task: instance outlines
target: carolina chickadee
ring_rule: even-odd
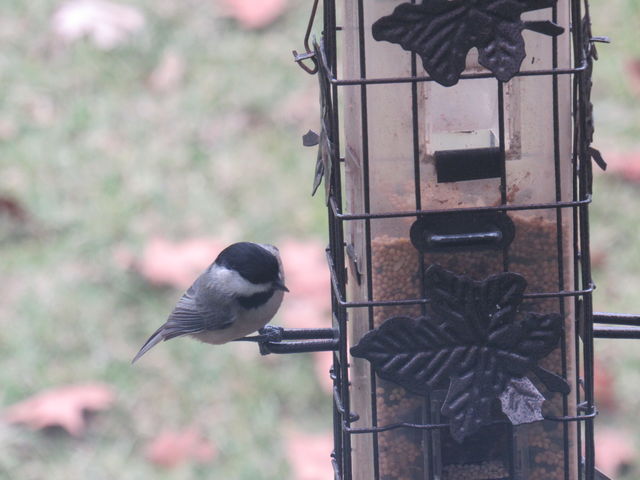
[[[132,361],[132,364],[159,342],[183,335],[189,335],[206,343],[221,344],[240,338],[265,326],[276,313],[282,301],[284,293],[289,291],[284,284],[284,275],[278,249],[270,245],[245,242],[239,242],[225,248],[203,274],[199,276],[178,302],[166,322],[145,343]]]

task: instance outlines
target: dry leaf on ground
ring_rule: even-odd
[[[171,286],[182,289],[188,287],[203,270],[209,266],[226,244],[217,239],[204,237],[175,242],[159,237],[153,237],[148,241],[141,256],[137,258],[125,248],[119,248],[114,253],[115,262],[123,268],[132,268],[153,284],[158,285]],[[324,255],[324,247],[317,242],[303,242],[287,240],[279,244],[286,277],[286,283],[291,292],[287,297],[287,301],[295,303],[299,300],[321,312],[328,312],[330,308],[330,285],[329,274]],[[292,327],[299,325],[288,325]]]
[[[124,268],[132,268],[153,285],[162,286],[169,286],[179,289],[185,289],[189,287],[202,271],[210,265],[225,245],[217,240],[208,238],[196,238],[180,242],[173,242],[163,238],[155,237],[148,242],[140,258],[136,259],[132,254],[125,249],[117,249],[114,253],[114,257],[117,264]]]
[[[636,183],[640,182],[640,152],[611,152],[603,153],[603,157],[607,163],[607,172],[619,176],[628,181]]]
[[[608,262],[608,250],[603,249],[599,249],[596,247],[591,250],[591,265],[593,269],[602,268],[606,266]]]
[[[223,0],[223,5],[227,15],[237,20],[244,29],[258,29],[265,28],[279,18],[285,11],[287,7],[287,0]]]
[[[89,384],[74,385],[55,388],[44,391],[9,407],[3,413],[3,418],[6,422],[24,424],[35,430],[56,426],[63,428],[71,435],[77,436],[82,434],[86,426],[84,415],[85,411],[96,411],[108,409],[115,400],[115,393],[111,386],[100,383],[87,383]]]
[[[615,429],[607,428],[596,428],[595,439],[596,461],[596,467],[606,475],[612,478],[617,478],[625,468],[636,464],[637,453],[634,447],[634,441],[632,436],[627,432]]]
[[[324,480],[333,478],[333,469],[331,465],[331,459],[330,455],[333,449],[333,438],[330,433],[318,434],[309,434],[302,432],[291,430],[287,430],[285,434],[287,456],[293,475],[291,480]]]
[[[617,406],[615,387],[615,380],[610,370],[605,363],[596,360],[594,363],[594,393],[597,405],[602,410],[614,410]]]
[[[166,468],[172,468],[188,461],[194,461],[200,463],[205,463],[209,462],[215,458],[217,454],[217,450],[214,445],[202,437],[196,428],[190,428],[183,431],[176,432],[166,431],[162,433],[148,444],[145,450],[145,457],[154,464]]]
[[[637,95],[640,95],[640,59],[638,58],[627,59],[624,66],[626,75],[627,82],[632,92]]]
[[[21,202],[16,198],[10,195],[4,194],[0,194],[0,216],[5,215],[13,221],[21,223],[29,220],[29,214]]]
[[[330,279],[325,252],[325,247],[318,241],[300,241],[289,239],[281,242],[279,247],[286,276],[286,283],[290,290],[289,298],[299,298],[312,305],[319,310],[330,311]]]
[[[56,36],[67,42],[72,42],[84,37],[88,37],[96,47],[106,50],[112,49],[126,42],[131,35],[141,30],[145,24],[145,18],[141,11],[133,6],[116,3],[104,0],[71,0],[64,3],[54,14],[51,21],[53,30]]]

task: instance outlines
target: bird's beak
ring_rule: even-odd
[[[277,290],[281,290],[287,292],[289,292],[289,290],[284,284],[282,280],[278,280],[274,282],[274,286]]]

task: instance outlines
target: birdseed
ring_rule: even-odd
[[[521,274],[528,282],[527,293],[558,291],[558,265],[556,225],[539,217],[531,219],[515,217],[516,236],[509,249],[509,271]],[[421,297],[421,268],[420,255],[408,239],[381,235],[372,240],[373,298],[378,301],[400,300]],[[426,473],[424,460],[432,434],[412,429],[397,429],[377,434],[380,476],[382,480],[404,480],[423,479]],[[564,478],[564,434],[562,424],[545,421],[517,427],[519,438],[527,439],[525,445],[520,439],[518,448],[525,448],[528,461],[528,480]],[[423,397],[411,394],[396,384],[377,378],[376,400],[378,426],[401,422],[426,423],[425,411],[430,411]],[[458,458],[452,458],[451,453],[441,452],[443,458],[441,476],[442,480],[496,480],[509,478],[508,447],[486,451],[488,458],[472,461],[460,454]],[[423,255],[423,267],[437,264],[450,271],[479,280],[504,270],[502,252],[431,253]],[[389,318],[397,316],[417,317],[423,313],[421,306],[390,306],[373,308],[373,326],[378,327]],[[526,311],[557,312],[559,308],[558,300],[553,298],[523,301],[521,308]],[[562,374],[561,352],[559,348],[540,362],[541,367]],[[562,413],[562,395],[549,393],[537,382],[537,386],[548,400],[544,408]],[[486,437],[485,442],[507,446],[511,440],[509,430],[504,428],[501,439]],[[447,445],[448,430],[441,430],[442,444]]]

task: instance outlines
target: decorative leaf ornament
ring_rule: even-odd
[[[547,35],[555,36],[564,32],[563,28],[549,21],[523,22],[519,17],[525,12],[554,6],[557,0],[424,0],[421,4],[400,4],[392,14],[381,18],[373,24],[372,31],[374,39],[400,44],[404,49],[417,53],[421,58],[425,69],[434,80],[445,86],[451,86],[457,83],[464,69],[467,55],[471,48],[476,47],[479,53],[478,62],[490,70],[500,81],[507,82],[517,73],[526,54],[522,30],[528,29]]]
[[[514,273],[504,273],[492,276],[480,282],[452,273],[434,264],[425,273],[425,286],[432,312],[420,318],[394,317],[386,320],[380,327],[365,334],[357,345],[351,349],[351,355],[369,360],[380,377],[399,384],[411,392],[424,395],[437,388],[445,388],[449,382],[447,395],[440,412],[449,418],[451,434],[459,442],[492,421],[491,411],[494,403],[508,388],[509,404],[531,404],[528,415],[511,415],[506,412],[510,418],[541,418],[541,411],[528,399],[516,397],[525,393],[529,397],[535,397],[535,387],[516,389],[512,381],[533,372],[549,390],[569,393],[570,387],[563,378],[538,366],[537,362],[557,347],[561,333],[563,319],[557,314],[518,313],[518,309],[526,283],[523,277]]]
[[[544,419],[542,413],[542,405],[545,399],[532,382],[527,377],[511,379],[508,385],[500,396],[500,400],[503,411],[514,425],[542,420]]]
[[[318,149],[312,193],[313,196],[322,182],[323,176],[325,181],[325,189],[326,201],[328,202],[331,179],[332,166],[333,144],[330,137],[332,130],[332,107],[331,86],[328,78],[328,73],[324,67],[325,63],[319,60],[319,69],[317,73],[319,84],[321,115],[321,126],[320,133],[317,138]],[[321,59],[321,55],[324,54],[322,49],[318,44],[314,42],[314,51],[317,59]]]
[[[586,67],[583,73],[579,76],[578,94],[581,101],[585,107],[585,121],[584,126],[579,122],[579,116],[576,116],[576,129],[580,130],[584,128],[584,135],[586,143],[586,154],[604,171],[608,167],[600,151],[592,146],[595,129],[593,119],[593,105],[591,100],[592,80],[593,63],[598,60],[598,54],[595,46],[594,41],[601,41],[608,44],[609,39],[605,37],[594,38],[592,34],[591,23],[588,2],[585,6],[585,14],[581,22],[582,36],[582,54],[586,63]],[[591,190],[592,174],[593,173],[589,172],[589,190]]]

